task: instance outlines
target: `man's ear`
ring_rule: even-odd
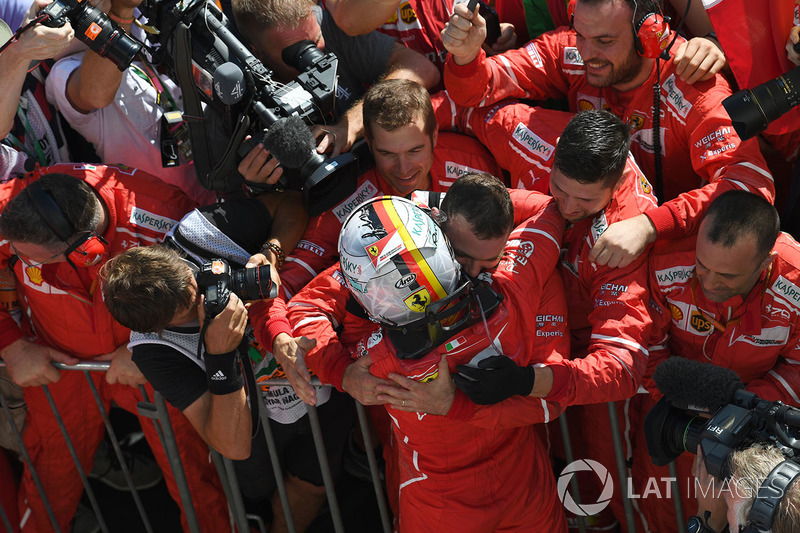
[[[438,135],[438,127],[436,130],[435,128],[431,137],[432,141],[432,149],[435,149],[437,143]]]

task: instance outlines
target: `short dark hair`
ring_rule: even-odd
[[[99,200],[90,186],[76,177],[59,173],[52,173],[44,175],[35,182],[35,186],[52,197],[65,218],[73,228],[75,234],[96,230],[101,218],[102,208]],[[24,190],[7,204],[0,217],[0,233],[5,239],[53,248],[61,246],[64,242],[55,232],[42,216],[30,196]]]
[[[507,236],[513,227],[514,219],[513,205],[508,191],[500,180],[488,173],[468,173],[456,180],[448,190],[440,208],[439,224],[446,231],[448,222],[456,215],[461,215],[469,224],[475,235],[480,239],[488,239]]]
[[[122,325],[138,332],[160,332],[179,313],[188,309],[194,301],[194,295],[190,288],[191,273],[187,265],[177,251],[163,244],[132,248],[111,259],[101,268],[100,277],[105,303],[112,316]]]
[[[712,244],[719,244],[727,248],[734,246],[743,235],[748,234],[753,235],[756,239],[760,260],[766,257],[772,249],[780,232],[780,221],[778,213],[774,206],[761,196],[742,190],[731,190],[720,195],[712,201],[706,212],[704,219],[704,234]]]
[[[425,133],[431,137],[438,128],[429,93],[424,87],[416,82],[405,79],[385,79],[371,86],[365,94],[362,108],[365,137],[371,140],[373,123],[385,130],[391,131],[409,124],[418,117],[422,118],[424,122]]]
[[[554,159],[554,166],[567,177],[582,183],[591,183],[602,182],[606,185],[611,186],[622,177],[627,161],[631,141],[629,127],[613,114],[607,111],[590,110],[581,112],[574,116],[565,127],[556,145]]]

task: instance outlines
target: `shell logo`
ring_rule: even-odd
[[[41,286],[43,283],[43,277],[40,267],[30,266],[26,267],[25,271],[30,281],[37,286]]]
[[[590,101],[581,99],[577,102],[577,106],[580,111],[586,111],[593,110],[596,108],[595,107]]]
[[[669,307],[673,320],[677,321],[681,321],[683,318],[683,313],[678,307],[673,304],[669,304]]]

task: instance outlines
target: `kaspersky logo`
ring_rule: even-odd
[[[557,484],[558,495],[563,504],[565,509],[578,516],[590,516],[595,515],[603,511],[609,504],[613,494],[614,488],[614,484],[611,475],[603,465],[596,461],[589,459],[581,459],[568,464],[561,473],[558,479]],[[597,503],[576,503],[569,491],[570,482],[575,472],[581,471],[592,471],[598,476],[603,487]]]

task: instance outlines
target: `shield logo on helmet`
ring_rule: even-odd
[[[379,253],[379,249],[377,246],[373,245],[367,248],[368,253],[373,256],[377,256]]]
[[[431,297],[429,291],[424,287],[421,288],[404,299],[405,305],[414,312],[423,313],[431,301]]]

